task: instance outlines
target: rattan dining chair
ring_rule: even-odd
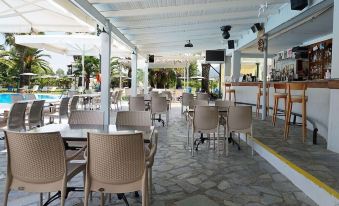
[[[119,111],[118,113],[117,111],[116,124],[118,126],[152,126],[151,117],[150,119],[151,114],[150,111]]]
[[[5,131],[7,150],[7,175],[4,196],[4,206],[6,206],[8,201],[8,195],[11,190],[17,190],[27,192],[40,192],[40,206],[43,200],[42,193],[45,192],[54,192],[61,191],[61,201],[60,205],[64,206],[65,202],[67,182],[73,177],[85,169],[85,164],[75,163],[69,163],[77,154],[72,157],[66,158],[63,141],[59,132],[43,133],[22,133]],[[85,148],[82,149],[77,152],[82,152]]]
[[[160,119],[162,113],[166,115],[166,126],[168,126],[169,120],[169,105],[168,105],[166,97],[152,97],[151,100],[151,109],[152,123],[154,126],[154,121],[157,120],[164,121],[163,120]],[[155,116],[158,115],[160,116],[159,119],[156,119]],[[164,123],[163,121],[163,125],[164,125]]]
[[[210,133],[213,133],[213,147],[215,150],[215,133],[217,133],[218,139],[219,141],[219,115],[218,108],[213,106],[195,106],[193,116],[192,116],[190,121],[192,125],[191,124],[192,134],[192,140],[191,144],[192,148],[192,156],[194,156],[194,146],[195,141],[194,134],[197,133],[203,133],[208,134],[209,141],[211,140],[209,136],[210,136]]]
[[[44,109],[45,100],[34,100],[32,104],[29,111],[28,118],[28,125],[29,129],[31,129],[35,127],[39,127],[44,125],[43,111]]]
[[[15,95],[11,95],[11,101],[12,103],[16,103],[16,102],[24,100],[24,99],[23,95],[19,94]]]
[[[96,111],[80,110],[73,110],[72,112],[71,110],[70,116],[68,120],[68,124],[73,124],[92,125],[104,125],[104,112],[100,111]]]
[[[85,187],[85,198],[84,205],[88,206],[88,198],[91,191],[101,192],[101,206],[104,206],[104,193],[121,193],[132,192],[141,190],[142,194],[142,205],[145,206],[149,205],[148,188],[148,180],[147,160],[151,158],[150,156],[154,154],[155,148],[152,148],[148,156],[145,155],[144,144],[142,133],[125,133],[108,134],[97,134],[89,133],[87,140],[88,142],[86,176]]]
[[[210,97],[211,96],[207,93],[197,93],[196,99],[199,100],[207,100],[209,103]]]
[[[54,122],[54,118],[58,118],[59,119],[59,123],[61,123],[62,118],[64,117],[68,118],[69,113],[68,112],[69,102],[70,98],[68,97],[63,97],[61,100],[60,105],[57,109],[57,107],[52,107],[52,110],[55,110],[50,113],[46,113],[44,114],[50,118],[50,123]]]
[[[118,98],[119,92],[117,89],[115,92],[114,90],[111,94],[111,109],[113,109],[113,105],[117,106],[116,107],[116,110],[119,110],[118,105]]]
[[[252,122],[252,107],[250,106],[239,106],[235,107],[231,106],[233,107],[229,107],[228,114],[227,127],[228,133],[227,131],[227,136],[232,133],[238,133],[238,138],[239,144],[240,146],[240,134],[244,132],[246,139],[246,144],[248,139],[248,133],[252,139],[253,137]],[[228,155],[228,141],[226,141],[226,145],[224,145],[226,148],[226,155]],[[254,143],[253,139],[252,140],[252,145],[251,144],[252,150],[252,156],[254,153],[253,147]]]
[[[73,96],[71,101],[70,108],[70,112],[75,111],[73,110],[77,110],[77,106],[79,102],[79,96]]]
[[[171,91],[163,91],[162,93],[167,99],[169,103],[169,109],[171,109],[172,99],[173,101],[173,96]]]
[[[145,111],[146,107],[145,106],[144,96],[138,96],[136,97],[129,97],[129,111]]]
[[[181,108],[181,113],[184,113],[184,107],[188,108],[191,105],[194,98],[193,94],[189,93],[182,93]],[[186,111],[187,113],[187,108]]]
[[[21,102],[19,103],[14,103],[11,108],[9,113],[7,121],[7,125],[6,129],[12,131],[26,131],[25,120],[25,114],[27,107],[27,102]]]

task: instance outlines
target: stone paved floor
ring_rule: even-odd
[[[154,184],[152,205],[157,206],[201,206],[234,205],[315,205],[315,203],[289,181],[266,161],[258,155],[251,156],[251,150],[242,143],[242,150],[238,151],[235,147],[230,147],[230,155],[227,157],[219,156],[212,150],[203,145],[194,158],[190,157],[190,152],[184,149],[186,131],[184,118],[180,114],[180,109],[178,105],[173,105],[170,117],[170,123],[168,128],[158,127],[159,135],[159,145],[153,170],[153,182]],[[10,194],[10,205],[17,206],[30,206],[37,205],[38,195],[12,191]],[[82,199],[83,193],[78,192],[76,193],[71,193],[66,202],[68,206],[82,205]],[[3,191],[6,160],[5,153],[1,153],[0,156],[0,191]],[[128,193],[128,198],[131,205],[141,205],[139,199]],[[80,174],[69,184],[74,185],[82,185],[82,176]],[[106,205],[125,205],[114,196],[112,203],[106,202]],[[95,195],[91,205],[98,205],[98,195]],[[58,200],[52,205],[59,205]],[[2,201],[2,192],[0,195],[0,201]]]
[[[334,189],[339,192],[339,154],[326,150],[327,144],[323,137],[319,136],[317,145],[313,145],[312,140],[312,131],[308,130],[308,136],[306,142],[302,143],[301,127],[291,127],[289,138],[286,142],[282,140],[284,132],[284,121],[278,121],[276,127],[272,127],[271,118],[269,118],[264,122],[258,120],[254,121],[254,136],[259,140],[290,161],[311,174]]]

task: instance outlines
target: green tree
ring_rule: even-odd
[[[61,77],[65,76],[65,71],[63,69],[59,68],[60,69],[57,69],[55,73],[56,73],[57,76]]]
[[[100,59],[96,57],[92,56],[85,56],[84,59],[85,80],[85,83],[86,89],[89,89],[90,77],[95,75],[99,73],[100,71]],[[76,62],[76,67],[79,69],[74,72],[76,76],[82,76],[82,65],[81,56],[74,56],[74,58]]]

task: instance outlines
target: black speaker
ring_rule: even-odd
[[[154,63],[154,55],[149,55],[149,61],[147,62],[151,63]]]
[[[263,29],[263,28],[262,24],[258,23],[255,23],[254,25],[257,30],[258,31],[264,30]]]
[[[250,27],[252,28],[251,29],[254,34],[256,31],[256,27],[254,25]]]
[[[308,0],[291,0],[291,10],[298,10],[300,11],[304,9],[304,8],[308,6]]]
[[[228,49],[234,49],[234,40],[229,40],[228,43]]]

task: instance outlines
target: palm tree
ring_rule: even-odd
[[[47,57],[51,57],[49,55],[43,54],[43,50],[35,49],[22,46],[17,45],[13,47],[8,51],[4,50],[0,50],[0,64],[6,65],[8,72],[7,70],[8,75],[13,76],[20,77],[20,87],[28,84],[28,76],[20,76],[21,73],[25,73],[48,74],[53,74],[53,72],[49,65],[48,61],[43,58]]]
[[[99,73],[100,71],[100,59],[96,57],[92,56],[85,56],[84,59],[85,78],[85,80],[86,89],[89,89],[90,77]],[[74,56],[74,58],[76,62],[76,67],[79,69],[74,72],[75,74],[76,75],[81,76],[82,74],[82,69],[81,56]]]

